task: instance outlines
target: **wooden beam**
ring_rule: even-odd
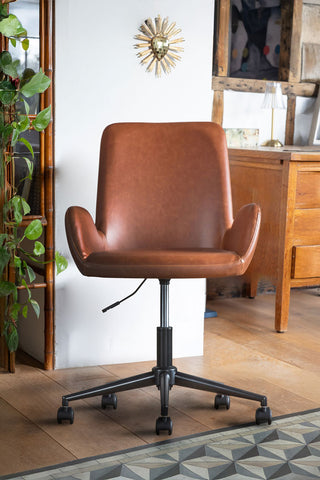
[[[285,137],[285,145],[293,145],[294,141],[294,132],[295,122],[296,100],[296,96],[294,95],[288,95],[287,108],[286,124]]]
[[[222,91],[215,91],[214,94],[213,106],[212,115],[212,121],[222,126],[223,122],[224,101],[224,92]]]
[[[241,92],[264,93],[266,86],[266,80],[247,79],[243,79],[228,77],[213,77],[212,79],[212,89],[215,91],[232,90]],[[314,83],[297,83],[281,82],[282,93],[286,95],[294,95],[304,97],[313,97],[317,96],[318,89],[318,85]]]
[[[290,82],[300,82],[301,78],[301,42],[302,20],[302,16],[303,0],[294,0],[292,23],[291,53],[290,58],[290,68],[288,80]]]
[[[279,59],[279,80],[288,81],[289,76],[290,60],[291,45],[292,29],[293,7],[293,0],[288,1],[290,2],[282,2],[281,9],[281,38],[280,43],[281,45]]]
[[[301,37],[303,0],[291,0],[289,1],[281,2],[281,45],[279,63],[279,80],[291,82],[299,82],[301,78]]]
[[[221,76],[228,76],[229,54],[229,39],[230,17],[230,1],[224,0],[216,0],[215,5],[215,43],[214,66],[214,74]]]

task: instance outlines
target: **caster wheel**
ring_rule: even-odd
[[[168,435],[172,435],[173,425],[171,418],[169,417],[158,417],[158,419],[156,421],[156,434],[159,435],[160,431],[162,431],[163,430],[168,432]]]
[[[228,410],[230,407],[230,399],[229,395],[218,394],[215,396],[214,407],[216,409],[218,409],[224,407]]]
[[[117,408],[117,398],[116,394],[106,394],[108,395],[103,395],[101,399],[101,405],[102,409],[106,409],[108,406],[112,406],[114,410],[115,409]]]
[[[272,421],[272,415],[270,407],[264,406],[266,407],[261,407],[256,410],[256,424],[259,425],[263,423],[268,423],[268,425],[271,425]]]
[[[73,424],[74,418],[74,412],[72,408],[67,406],[63,406],[59,408],[57,414],[57,420],[58,424],[60,424],[64,421],[69,421],[70,424]]]

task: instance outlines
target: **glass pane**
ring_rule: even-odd
[[[34,37],[39,38],[39,0],[20,0],[9,4],[9,8],[10,12],[18,17],[21,22],[23,26],[27,31],[29,39]]]
[[[23,136],[29,141],[33,148],[34,152],[34,159],[31,155],[26,146],[22,143],[17,143],[15,148],[16,152],[15,157],[15,185],[20,195],[22,195],[29,204],[31,208],[31,215],[41,215],[41,210],[40,206],[41,198],[41,179],[40,156],[40,134],[33,130],[24,132]],[[18,41],[15,48],[9,43],[9,49],[11,54],[14,59],[19,59],[20,63],[18,70],[19,76],[27,78],[34,73],[38,72],[40,68],[40,50],[39,17],[40,7],[39,0],[21,0],[9,4],[9,12],[16,15],[26,30],[29,41],[29,48],[25,52]],[[38,94],[30,98],[25,98],[29,105],[30,109],[30,114],[37,114],[40,109],[40,98]],[[33,165],[32,179],[25,178],[28,174],[28,168],[24,157],[28,158]],[[25,113],[24,106],[21,104],[16,107],[19,112]]]
[[[41,180],[40,157],[40,133],[34,130],[32,130],[25,132],[24,137],[29,141],[33,148],[34,152],[34,157],[33,160],[26,146],[22,143],[17,143],[16,148],[16,152],[14,161],[15,165],[15,185],[18,190],[18,194],[22,196],[27,201],[31,209],[30,215],[41,215]],[[32,179],[26,178],[28,175],[28,168],[24,157],[27,157],[33,165]]]
[[[19,76],[23,73],[26,68],[31,68],[34,72],[38,72],[40,67],[40,38],[29,38],[28,36],[29,40],[29,46],[28,50],[24,51],[22,47],[20,42],[17,43],[16,47],[12,47],[12,44],[9,48],[10,52],[15,59],[19,59],[20,63],[18,70]]]
[[[39,22],[39,10],[40,12],[39,0],[20,0],[10,4],[10,13],[16,15],[24,27],[27,31],[27,37],[29,40],[29,46],[28,50],[24,51],[19,41],[17,43],[15,48],[9,43],[9,50],[14,59],[18,59],[20,62],[18,69],[19,76],[28,76],[34,72],[38,72],[40,68],[40,45]],[[30,114],[36,114],[40,111],[39,99],[39,95],[37,95],[31,99],[26,99],[30,107]]]

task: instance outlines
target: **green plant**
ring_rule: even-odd
[[[17,322],[20,314],[26,318],[31,307],[38,317],[40,313],[40,306],[32,296],[30,287],[36,279],[35,272],[31,265],[47,263],[42,259],[46,249],[40,240],[43,229],[41,221],[37,219],[29,222],[26,227],[22,225],[24,217],[30,213],[30,207],[26,200],[18,192],[18,188],[8,174],[14,167],[16,147],[21,143],[27,148],[28,156],[23,157],[27,167],[27,176],[23,180],[32,179],[34,153],[32,145],[24,135],[32,128],[41,133],[48,125],[51,118],[51,105],[41,111],[30,121],[29,106],[27,100],[37,94],[42,93],[50,86],[50,80],[41,70],[36,73],[29,70],[24,72],[19,76],[18,72],[19,60],[14,60],[8,49],[0,52],[0,194],[0,202],[3,206],[3,210],[0,214],[0,296],[5,298],[4,334],[9,351],[13,353],[18,347],[18,337]],[[16,16],[8,13],[7,4],[10,0],[2,0],[0,7],[0,32],[7,41],[7,45],[11,44],[14,49],[19,41],[25,51],[29,48],[29,43],[26,37],[26,31]],[[57,273],[62,272],[67,266],[67,260],[56,251],[55,260]],[[23,286],[27,293],[27,299],[22,302],[18,295],[18,286]],[[10,269],[14,270],[14,281],[10,281],[8,274]],[[28,248],[24,245],[28,241]]]

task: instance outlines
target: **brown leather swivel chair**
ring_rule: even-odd
[[[260,223],[260,208],[254,203],[241,208],[233,220],[233,215],[227,146],[223,129],[216,124],[209,122],[192,122],[187,123],[121,123],[108,126],[102,135],[95,224],[87,211],[80,207],[70,207],[66,214],[66,231],[70,249],[75,262],[83,275],[96,277],[157,278],[160,282],[160,325],[157,330],[157,364],[151,371],[80,392],[63,396],[57,417],[59,423],[65,420],[73,422],[73,409],[68,405],[69,401],[98,395],[102,395],[102,408],[110,405],[116,408],[116,392],[155,385],[160,389],[161,415],[156,421],[156,433],[164,430],[171,434],[172,422],[168,415],[169,391],[174,384],[216,393],[214,406],[229,408],[230,396],[240,397],[260,402],[260,406],[256,411],[256,423],[272,422],[271,412],[265,396],[180,372],[172,364],[172,329],[169,325],[168,311],[169,285],[170,279],[181,278],[209,278],[242,275],[246,270],[253,256],[257,241]]]

